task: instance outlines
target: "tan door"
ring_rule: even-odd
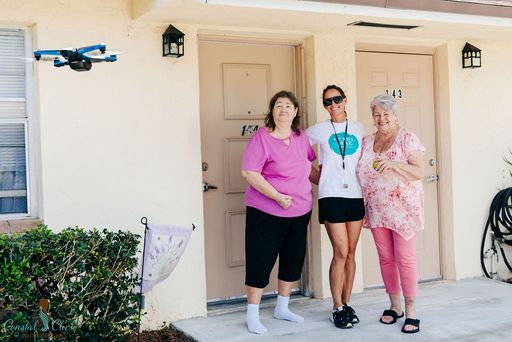
[[[417,236],[417,257],[420,280],[432,280],[441,278],[439,251],[439,231],[438,224],[436,147],[434,113],[433,76],[433,65],[432,56],[428,55],[394,54],[388,53],[356,52],[356,59],[358,120],[364,123],[367,135],[374,131],[373,123],[369,106],[372,98],[379,94],[387,93],[394,96],[397,100],[399,108],[399,121],[400,125],[413,131],[420,139],[427,149],[426,156],[426,170],[423,182],[425,193],[425,230]],[[362,235],[363,269],[363,281],[366,288],[379,286],[383,283],[380,273],[377,254],[371,233],[365,228]]]
[[[271,96],[276,92],[283,89],[295,91],[295,47],[283,45],[255,44],[201,40],[199,46],[200,97],[202,158],[203,164],[203,181],[219,188],[213,189],[204,188],[203,196],[205,232],[207,296],[209,302],[240,297],[245,295],[245,259],[244,255],[245,231],[245,213],[244,194],[247,184],[241,175],[240,169],[243,151],[251,133],[263,125],[263,119]],[[266,287],[265,293],[277,291],[276,266],[271,276],[271,283]],[[297,282],[297,289],[301,285]]]

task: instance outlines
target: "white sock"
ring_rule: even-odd
[[[304,318],[290,311],[288,307],[289,299],[289,297],[285,297],[278,295],[277,300],[276,306],[274,312],[274,317],[278,319],[286,320],[298,323],[302,323],[304,320]]]
[[[259,304],[248,304],[247,307],[247,326],[249,331],[256,334],[262,334],[266,332],[267,332],[267,330],[262,324],[260,321],[259,316]]]

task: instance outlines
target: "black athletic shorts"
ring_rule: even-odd
[[[307,229],[309,221],[311,215],[311,211],[304,215],[296,217],[280,217],[268,214],[252,207],[247,207],[246,218],[245,252],[246,258],[246,279],[245,284],[252,287],[263,288],[269,283],[269,276],[279,254],[279,264],[278,279],[289,282],[300,280],[306,251],[307,239]]]
[[[362,198],[353,198],[331,197],[319,199],[319,221],[322,225],[326,221],[333,223],[341,223],[362,220],[365,214],[364,202]]]

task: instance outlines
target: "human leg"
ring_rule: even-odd
[[[332,223],[325,220],[324,224],[332,246],[333,254],[329,270],[329,280],[333,303],[333,310],[342,307],[343,302],[342,298],[343,288],[345,280],[345,265],[348,253],[348,237],[346,225],[345,223]]]
[[[279,218],[265,213],[247,206],[246,221],[245,251],[246,257],[246,279],[245,283],[246,287],[248,304],[247,309],[247,324],[249,332],[260,334],[267,331],[259,319],[259,306],[263,290],[268,283],[271,270],[276,261],[283,235],[283,230],[278,228],[280,225]]]
[[[259,316],[259,307],[263,291],[263,288],[257,288],[249,286],[246,286],[247,296],[248,305],[247,306],[246,318],[248,330],[253,333],[257,334],[261,334],[266,332],[267,330],[261,322]]]
[[[348,304],[351,297],[356,269],[355,256],[357,245],[360,235],[362,227],[362,220],[354,221],[346,222],[347,233],[348,243],[348,251],[344,271],[345,275],[345,279],[342,294],[342,304]]]
[[[400,300],[400,286],[397,266],[395,260],[393,232],[389,229],[383,227],[381,228],[375,228],[371,229],[372,234],[375,242],[379,258],[381,273],[390,301],[390,309],[393,310],[400,316],[402,312]],[[383,315],[380,319],[382,323],[389,324],[397,320],[393,316],[387,315]]]
[[[305,215],[298,217],[287,219],[287,232],[283,240],[279,253],[280,259],[279,263],[278,286],[278,295],[274,315],[275,318],[300,323],[304,321],[304,318],[290,311],[288,307],[290,294],[293,287],[293,282],[300,279],[307,247],[307,229],[311,213],[310,212]]]
[[[405,304],[405,310],[406,318],[416,319],[415,303],[418,287],[418,276],[416,258],[416,236],[406,241],[398,233],[394,233],[395,256],[402,286]],[[419,326],[412,324],[405,324],[404,327],[405,332],[419,330]]]
[[[304,318],[290,311],[288,306],[290,297],[291,291],[293,287],[293,282],[288,282],[278,279],[278,295],[274,312],[274,317],[278,319],[286,320],[298,323],[302,323],[304,320]]]

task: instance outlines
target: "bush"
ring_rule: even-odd
[[[54,233],[42,224],[36,229],[20,234],[6,235],[0,234],[0,306],[3,299],[3,317],[0,316],[0,341],[20,340],[27,337],[31,340],[100,341],[112,341],[121,340],[138,326],[138,304],[139,296],[132,291],[138,283],[138,278],[135,272],[138,262],[136,256],[140,236],[129,232],[118,232],[91,230],[87,231],[81,228],[69,228],[59,233]]]

